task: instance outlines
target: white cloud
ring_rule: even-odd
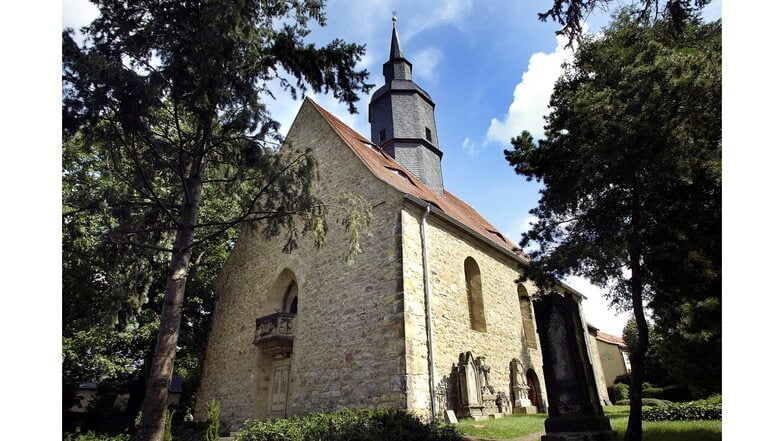
[[[393,2],[393,5],[400,5],[398,11],[405,12],[406,16],[405,26],[400,28],[401,34],[401,38],[405,41],[422,31],[441,25],[448,24],[459,24],[468,16],[472,9],[473,5],[473,0],[440,0],[425,2],[417,0]]]
[[[548,106],[555,82],[562,73],[562,64],[573,60],[573,51],[565,47],[567,40],[563,37],[557,37],[557,47],[553,52],[549,53],[538,52],[531,56],[527,69],[523,74],[513,93],[513,100],[503,120],[493,118],[487,131],[485,143],[494,142],[507,145],[510,139],[520,134],[521,130],[529,130],[535,139],[542,139],[544,132],[544,116],[549,113]]]
[[[68,27],[76,29],[89,24],[93,20],[98,17],[99,13],[98,8],[87,0],[63,0],[62,5],[62,27],[64,28]]]
[[[413,75],[425,82],[434,83],[438,83],[438,68],[444,58],[442,52],[438,49],[430,47],[432,48],[426,48],[415,53],[408,59],[414,67]]]
[[[465,138],[462,143],[462,146],[463,150],[467,152],[472,157],[476,155],[476,146],[474,142],[474,141],[469,138]]]

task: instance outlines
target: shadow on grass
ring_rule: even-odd
[[[546,414],[510,416],[496,420],[492,419],[483,421],[461,420],[456,427],[465,435],[483,439],[500,439],[520,438],[543,431]],[[721,421],[711,421],[699,420],[697,421],[673,421],[643,422],[644,441],[721,441]],[[610,420],[612,428],[619,435],[618,439],[622,440],[626,430],[629,411],[628,406],[609,406],[604,408],[604,413]]]
[[[643,421],[643,436],[645,441],[720,441],[722,433],[722,421],[693,420],[691,421]],[[618,433],[618,439],[622,440],[626,431],[628,419],[628,405],[625,412],[621,409],[612,409],[609,411],[605,410],[606,415],[609,417],[612,429]],[[618,408],[623,406],[612,406]]]

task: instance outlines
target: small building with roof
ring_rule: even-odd
[[[597,330],[595,337],[597,347],[596,351],[598,355],[605,380],[609,385],[613,384],[615,379],[619,376],[629,374],[631,370],[628,355],[628,349],[623,339],[620,337],[601,332]]]

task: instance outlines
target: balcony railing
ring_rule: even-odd
[[[293,346],[294,332],[294,321],[297,314],[280,312],[255,319],[256,321],[256,329],[254,342],[263,352],[278,353],[282,353],[291,352]]]

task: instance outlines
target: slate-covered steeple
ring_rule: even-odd
[[[389,61],[383,65],[383,72],[386,84],[393,80],[412,80],[412,66],[410,62],[404,58],[396,28],[396,18],[393,16],[393,27]]]
[[[380,146],[398,162],[428,186],[443,194],[443,181],[440,161],[442,154],[439,148],[434,113],[435,104],[427,93],[412,80],[412,65],[403,55],[396,28],[396,18],[393,17],[393,25],[389,59],[383,66],[385,82],[373,95],[369,107],[369,121],[371,125],[371,140]]]

